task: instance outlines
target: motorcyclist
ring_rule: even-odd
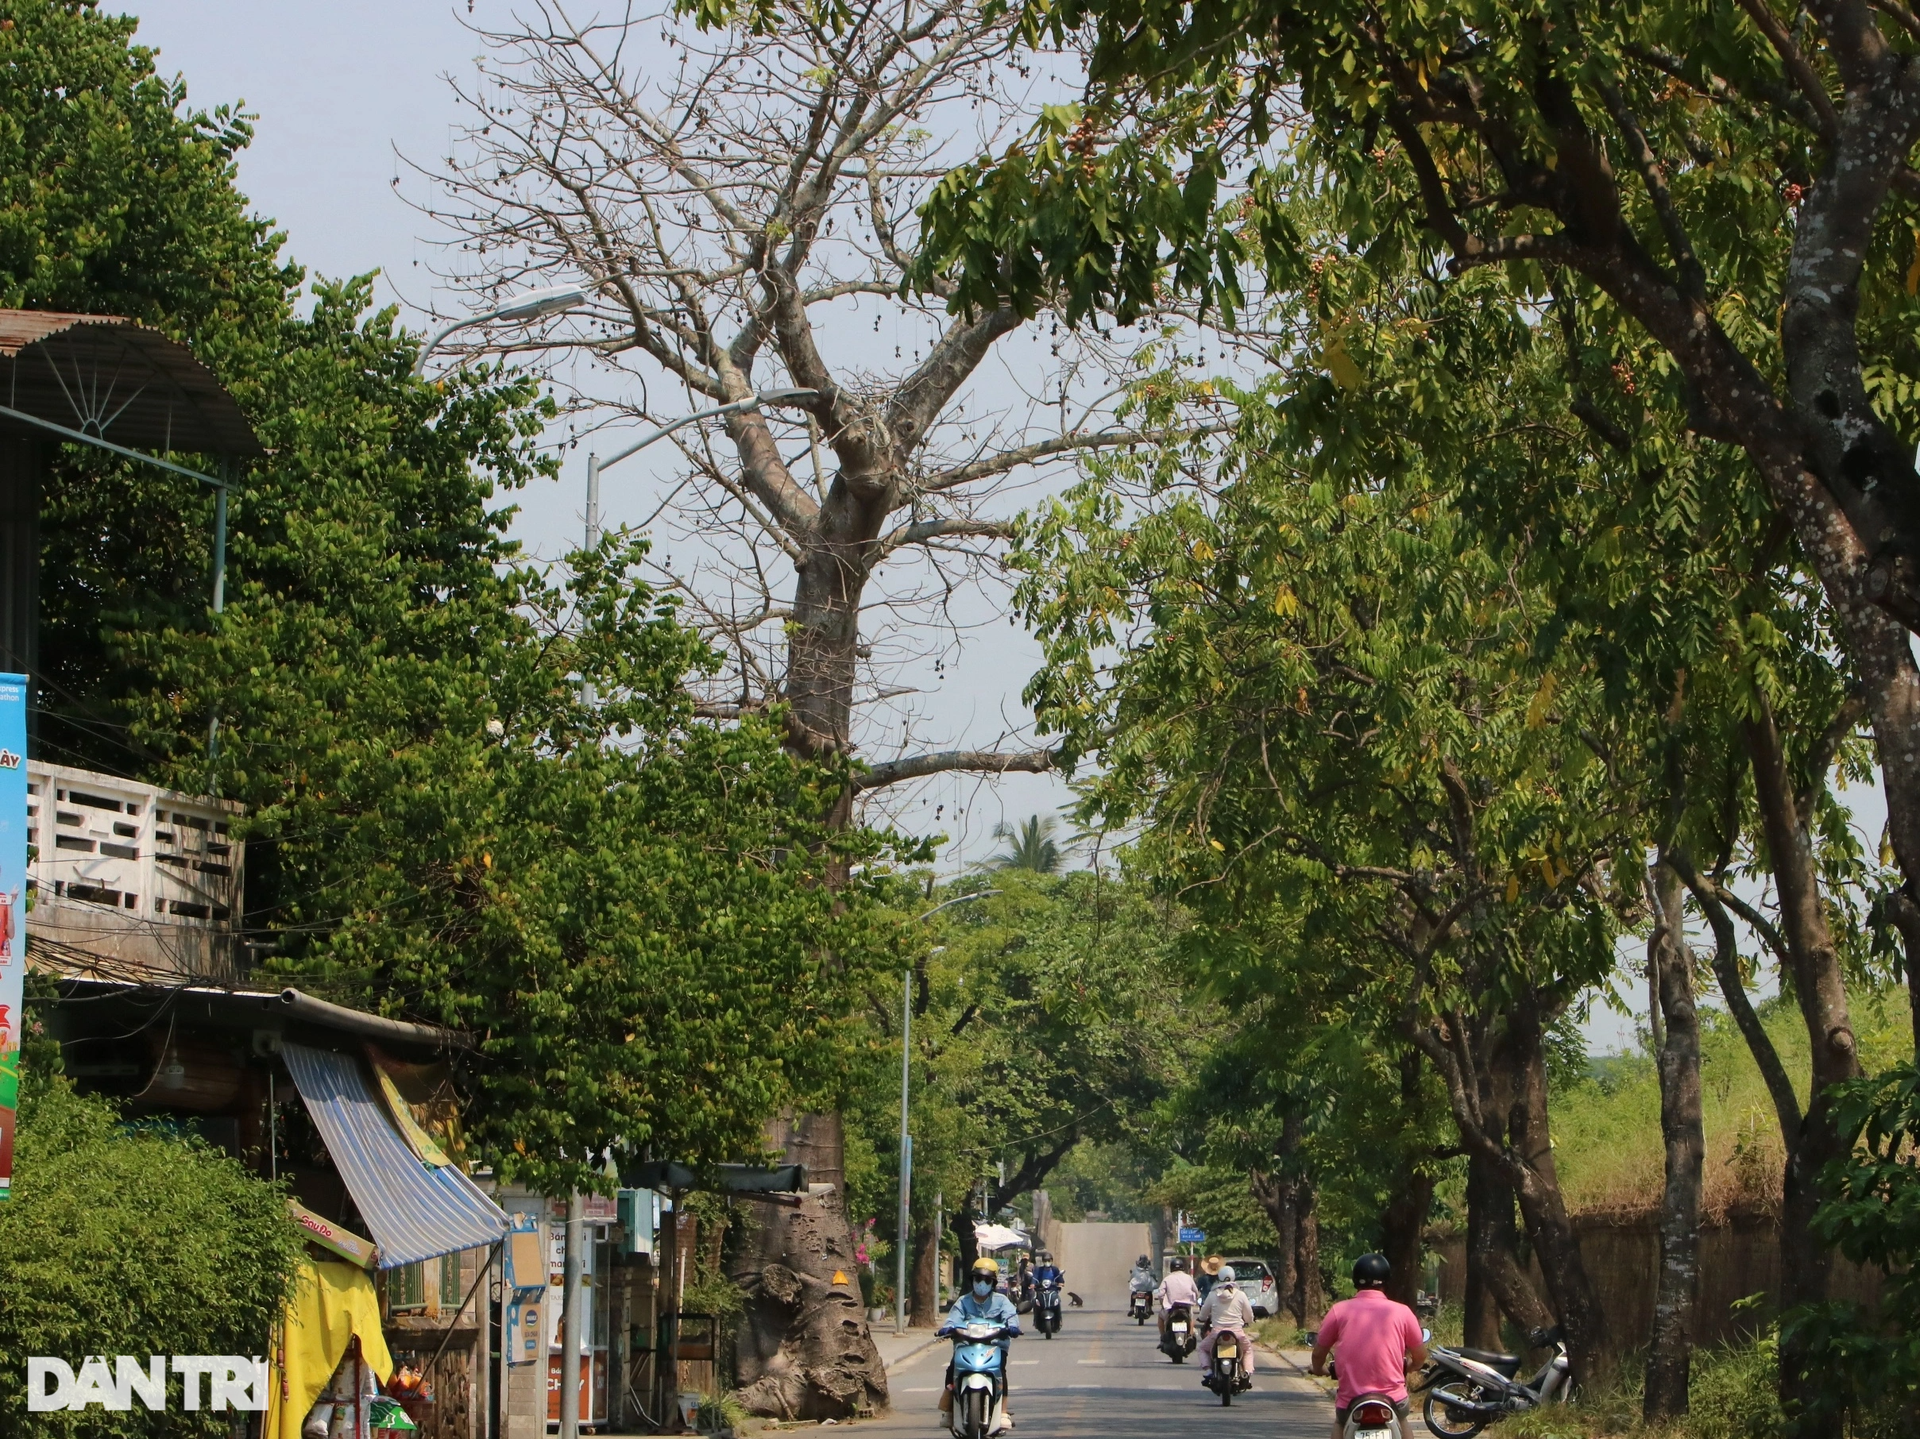
[[[1426,1362],[1425,1342],[1419,1320],[1411,1309],[1385,1295],[1384,1287],[1392,1275],[1389,1261],[1378,1253],[1363,1254],[1352,1267],[1355,1296],[1331,1306],[1318,1329],[1310,1372],[1323,1376],[1329,1353],[1338,1347],[1338,1376],[1332,1439],[1341,1439],[1351,1405],[1362,1394],[1381,1394],[1394,1404],[1404,1432],[1408,1408],[1407,1375],[1420,1369]]]
[[[1128,1277],[1129,1296],[1143,1293],[1152,1294],[1158,1286],[1148,1254],[1141,1254]]]
[[[1036,1256],[1037,1261],[1030,1277],[1034,1283],[1050,1278],[1057,1289],[1064,1291],[1064,1272],[1055,1265],[1052,1254],[1049,1250],[1041,1249]]]
[[[1206,1382],[1211,1373],[1215,1345],[1223,1332],[1233,1332],[1238,1338],[1242,1369],[1250,1384],[1254,1369],[1253,1345],[1247,1340],[1247,1331],[1254,1318],[1251,1302],[1237,1285],[1233,1267],[1222,1265],[1201,1309],[1199,1319],[1205,1336],[1199,1346],[1204,1359],[1202,1383]]]
[[[1011,1338],[1020,1336],[1018,1313],[1012,1300],[998,1289],[1000,1268],[996,1260],[982,1256],[971,1266],[969,1287],[955,1302],[936,1337],[945,1337],[968,1324],[985,1322],[1004,1326],[1006,1333],[998,1342],[1001,1352],[1002,1415],[1008,1427],[1014,1427],[1010,1404],[1010,1371],[1008,1359]],[[953,1371],[950,1359],[940,1406],[941,1414],[950,1414],[953,1401]]]
[[[1175,1256],[1171,1261],[1168,1274],[1160,1285],[1157,1297],[1160,1305],[1159,1326],[1162,1343],[1167,1340],[1169,1317],[1173,1308],[1181,1304],[1197,1307],[1199,1303],[1199,1292],[1193,1278],[1187,1271],[1187,1260],[1181,1256]]]

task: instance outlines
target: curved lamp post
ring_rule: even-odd
[[[587,302],[591,295],[589,288],[578,282],[523,292],[494,309],[447,323],[433,331],[418,353],[411,372],[417,376],[423,373],[427,359],[448,337],[462,329],[495,321],[530,321],[577,308]]]

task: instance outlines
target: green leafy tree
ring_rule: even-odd
[[[1189,1051],[1171,943],[1185,921],[1177,910],[1112,875],[1086,871],[1052,877],[1010,867],[991,876],[991,890],[977,877],[916,897],[921,906],[980,892],[982,898],[947,908],[919,927],[926,947],[912,961],[915,1313],[931,1314],[934,1196],[944,1192],[962,1257],[974,1257],[973,1228],[989,1177],[994,1213],[1041,1188],[1082,1142],[1113,1143],[1143,1134],[1153,1109],[1169,1092]],[[866,1202],[891,1243],[898,1115],[900,982],[869,989],[870,1066],[844,1102],[867,1151],[877,1157]]]
[[[300,1232],[289,1222],[280,1190],[249,1175],[240,1163],[197,1141],[121,1124],[107,1104],[76,1096],[62,1079],[30,1086],[18,1131],[13,1199],[0,1208],[0,1269],[10,1298],[0,1306],[0,1351],[6,1383],[0,1397],[0,1435],[61,1436],[227,1435],[231,1416],[183,1411],[178,1378],[169,1378],[171,1401],[165,1411],[27,1413],[26,1357],[59,1356],[77,1370],[84,1355],[177,1355],[264,1355],[304,1253]]]

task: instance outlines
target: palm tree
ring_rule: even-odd
[[[985,862],[989,869],[1020,869],[1043,875],[1057,874],[1066,855],[1052,835],[1058,824],[1054,817],[1033,815],[1016,828],[1003,821],[994,827],[994,838],[1010,841],[1008,847]]]

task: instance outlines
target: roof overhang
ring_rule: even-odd
[[[0,310],[0,406],[125,447],[170,452],[256,456],[265,452],[235,400],[186,345],[124,317],[21,310]],[[38,427],[0,415],[0,433],[45,435]]]
[[[158,1021],[183,1033],[197,1029],[226,1030],[238,1035],[270,1034],[282,1040],[329,1048],[371,1040],[401,1057],[426,1058],[471,1048],[471,1037],[456,1030],[388,1018],[320,1000],[292,987],[277,991],[232,990],[208,986],[180,986],[68,977],[59,981],[59,995],[89,1031],[105,1028],[128,1034]]]

